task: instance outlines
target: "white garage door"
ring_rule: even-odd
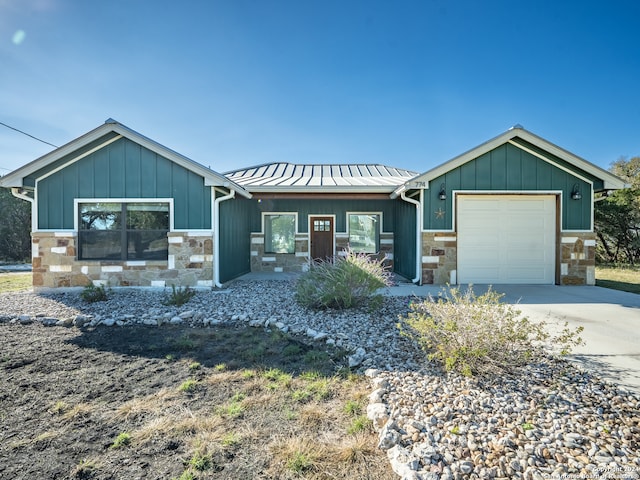
[[[457,202],[458,283],[493,284],[555,284],[555,258],[556,204],[555,197],[551,195],[458,195]]]

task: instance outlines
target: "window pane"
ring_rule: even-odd
[[[162,231],[129,231],[127,234],[127,241],[128,245],[127,258],[131,260],[166,260],[168,257],[168,245],[167,230]]]
[[[349,214],[349,243],[351,248],[356,252],[369,253],[377,253],[379,250],[379,240],[380,216],[373,214]]]
[[[295,215],[265,215],[265,253],[295,253]]]
[[[93,259],[116,260],[120,260],[122,256],[121,232],[109,230],[86,230],[79,233],[80,258],[89,260]]]
[[[126,259],[147,260],[166,260],[168,257],[169,203],[160,203],[146,202],[129,204],[115,203],[86,203],[80,204],[79,249],[79,259],[94,260],[122,260]]]
[[[90,204],[80,204],[80,230],[117,230],[122,228],[122,206],[118,203],[94,203]]]
[[[136,203],[127,205],[127,229],[132,230],[169,230],[169,205],[165,203]]]

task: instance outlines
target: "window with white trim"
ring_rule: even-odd
[[[87,260],[167,260],[168,256],[169,204],[164,202],[143,202],[121,203],[96,202],[96,203],[79,203],[78,259]]]
[[[265,253],[295,253],[295,244],[296,218],[295,214],[264,214]]]
[[[379,214],[359,213],[355,214],[348,214],[349,238],[349,245],[352,250],[359,253],[375,253],[379,252],[381,220]]]

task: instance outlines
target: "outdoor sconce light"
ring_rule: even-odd
[[[443,182],[440,187],[439,193],[438,196],[440,200],[446,200],[447,197],[446,192],[445,185]]]
[[[578,184],[574,184],[573,189],[572,187],[571,198],[574,200],[580,200],[582,197],[581,193],[579,189],[579,185]]]

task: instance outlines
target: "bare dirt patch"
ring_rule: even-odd
[[[395,479],[383,453],[375,448],[377,438],[364,418],[369,384],[360,377],[338,372],[344,360],[343,353],[301,343],[287,335],[239,325],[210,328],[195,328],[184,326],[143,327],[99,327],[88,329],[45,327],[36,322],[28,325],[0,323],[0,478],[25,479],[57,479],[90,478],[101,479],[316,478]]]

